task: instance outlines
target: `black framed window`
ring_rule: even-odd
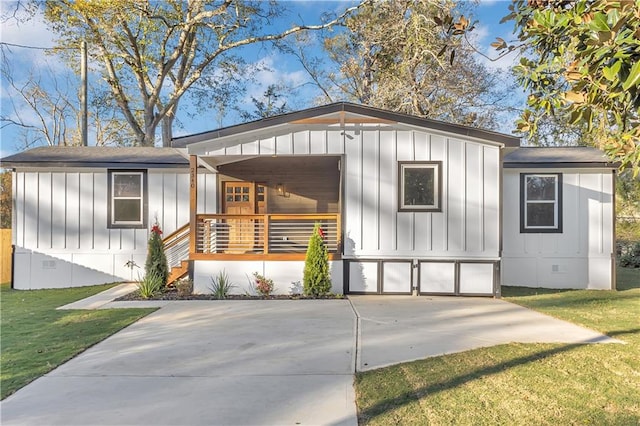
[[[108,228],[146,228],[147,206],[147,170],[109,170],[108,175]]]
[[[527,174],[523,173],[520,176],[521,191],[520,222],[521,233],[562,233],[562,174],[554,173]]]
[[[399,162],[399,211],[423,211],[434,212],[441,211],[441,162],[431,162],[408,161],[404,162]]]

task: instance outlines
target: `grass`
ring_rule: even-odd
[[[579,424],[640,425],[640,270],[621,270],[618,275],[618,291],[559,291],[537,289],[503,288],[505,299],[541,312],[591,328],[625,341],[627,345],[607,344],[574,345],[560,344],[508,344],[422,360],[357,374],[356,389],[360,425],[495,424],[535,425]]]
[[[22,291],[14,290],[4,283],[0,288],[0,325],[1,329],[0,374],[0,398],[4,399],[12,393],[88,348],[153,311],[155,309],[122,309],[100,310],[56,311],[56,307],[84,298],[105,290],[113,285],[63,289]]]

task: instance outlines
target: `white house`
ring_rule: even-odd
[[[194,280],[195,292],[208,292],[212,276],[224,269],[241,294],[249,289],[248,278],[255,271],[273,279],[280,294],[299,290],[307,242],[315,223],[321,223],[329,249],[334,293],[499,295],[501,285],[585,288],[613,288],[613,224],[614,168],[599,151],[588,148],[519,148],[519,139],[507,135],[346,103],[336,103],[173,140],[173,148],[129,148],[73,147],[37,148],[2,159],[2,165],[14,170],[14,287],[22,289],[73,286],[134,279],[142,275],[149,230],[156,220],[162,229],[173,279],[189,274]]]
[[[503,249],[502,256],[503,284],[533,287],[562,288],[615,289],[615,284],[615,169],[597,149],[583,147],[563,148],[519,148],[505,157],[503,168]]]

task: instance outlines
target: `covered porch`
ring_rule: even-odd
[[[167,257],[172,273],[169,281],[175,280],[187,274],[189,261],[204,260],[225,261],[244,260],[251,261],[284,260],[299,261],[304,260],[309,239],[317,222],[321,227],[329,253],[329,260],[340,260],[342,250],[341,199],[342,174],[340,170],[341,156],[285,156],[239,157],[204,156],[190,155],[190,222],[164,239]],[[200,188],[198,174],[213,174],[215,184]],[[207,197],[215,212],[198,210],[204,203],[198,201],[200,197]]]

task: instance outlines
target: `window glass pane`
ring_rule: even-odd
[[[241,195],[235,195],[235,201],[241,201]]]
[[[527,176],[527,181],[526,185],[527,191],[527,200],[555,200],[555,188],[556,176]]]
[[[232,203],[233,199],[233,195],[227,195],[226,197],[226,201],[229,202],[231,201]]]
[[[114,206],[114,213],[113,222],[141,222],[141,205],[140,200],[120,199],[113,200]]]
[[[226,193],[233,193],[233,187],[227,186],[226,189]]]
[[[141,183],[141,175],[137,174],[113,174],[113,183],[114,187],[113,189],[115,197],[141,197],[142,186]]]
[[[248,202],[249,200],[249,195],[243,195],[242,197],[242,201]]]
[[[431,167],[406,167],[404,170],[404,197],[403,204],[406,206],[435,206],[435,168]]]
[[[264,196],[265,195],[261,194],[257,196],[257,200],[261,202],[264,201]]]
[[[527,227],[554,227],[555,225],[554,203],[527,203]]]
[[[239,187],[235,187],[234,189],[235,193],[239,193],[241,192],[241,188]]]
[[[249,187],[243,187],[242,190],[243,193],[249,193]]]
[[[257,192],[261,194],[265,192],[264,191],[265,187],[261,185],[260,184],[257,188]]]

